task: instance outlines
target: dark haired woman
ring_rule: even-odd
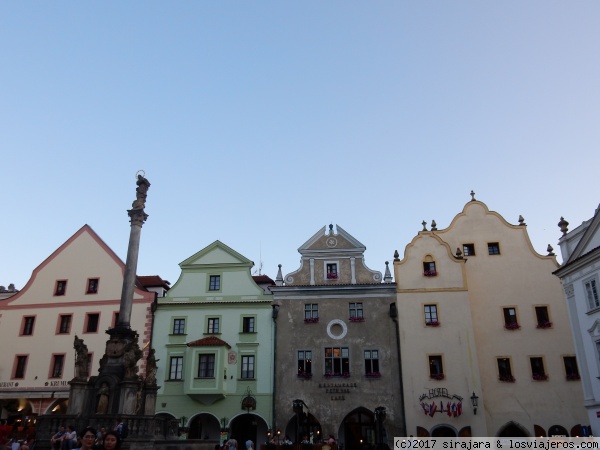
[[[91,427],[86,427],[81,433],[81,445],[77,450],[93,450],[95,442],[96,436],[96,430]]]
[[[120,450],[121,441],[118,435],[115,431],[108,431],[104,436],[103,443],[103,447],[102,445],[103,450]]]

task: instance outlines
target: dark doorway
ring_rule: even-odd
[[[528,437],[528,433],[520,426],[514,422],[510,422],[510,423],[503,427],[497,437]]]
[[[360,408],[355,410],[345,417],[343,424],[344,434],[344,446],[345,450],[362,450],[376,445],[376,430],[374,414],[365,408]]]
[[[434,437],[455,437],[457,436],[456,431],[452,428],[451,427],[442,425],[437,427],[432,431],[431,436]]]
[[[210,414],[200,414],[193,417],[189,424],[188,439],[211,439],[215,440],[220,438],[220,424],[217,418],[216,418]]]
[[[249,414],[242,414],[233,419],[231,426],[231,435],[238,441],[238,450],[242,450],[246,448],[245,442],[249,439],[255,444],[255,448],[258,448],[257,441],[257,434],[258,424],[257,420],[261,420],[253,414],[247,413]]]

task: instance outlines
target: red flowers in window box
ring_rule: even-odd
[[[538,323],[537,328],[542,329],[551,328],[552,326],[552,322],[546,321],[544,322]]]
[[[580,375],[576,373],[566,374],[566,379],[569,381],[575,381],[580,380]]]
[[[499,381],[504,382],[515,382],[515,378],[511,375],[502,375],[499,377]]]
[[[361,316],[362,317],[352,316],[354,317],[350,317],[349,320],[351,322],[364,322],[365,320],[365,318]]]
[[[299,372],[297,375],[298,378],[311,379],[312,377],[312,373],[306,372]]]
[[[508,330],[516,330],[520,328],[520,325],[516,322],[513,322],[509,323],[505,323],[504,327]]]
[[[548,375],[545,374],[535,373],[532,376],[533,380],[538,381],[544,381],[548,379]]]
[[[436,327],[440,326],[440,322],[436,320],[431,320],[426,322],[426,326]]]
[[[338,279],[338,274],[333,272],[329,273],[327,273],[327,279]]]
[[[446,376],[442,373],[437,373],[439,374],[430,374],[430,378],[432,379],[439,380],[443,380],[445,377]]]
[[[428,270],[423,272],[423,275],[427,277],[432,277],[437,276],[437,271],[435,270]]]
[[[318,323],[319,319],[318,317],[314,317],[312,318],[305,318],[304,321],[306,323]]]
[[[381,376],[380,372],[368,372],[367,374],[366,372],[366,377],[371,378],[380,378]]]

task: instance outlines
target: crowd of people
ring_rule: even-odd
[[[81,431],[78,435],[73,426],[66,427],[62,426],[59,429],[51,438],[52,450],[120,450],[121,444],[127,433],[127,429],[123,420],[118,418],[113,429],[107,431],[105,427],[102,427],[98,430],[92,427],[87,427]],[[33,450],[30,448],[26,449],[20,448],[19,449],[11,448],[8,450]]]

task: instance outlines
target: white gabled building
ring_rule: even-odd
[[[568,223],[562,217],[558,225],[563,233],[559,241],[564,264],[553,273],[560,278],[562,282],[574,338],[582,383],[584,398],[584,404],[587,410],[592,433],[597,434],[600,428],[600,295],[600,206],[592,218],[584,222],[572,231],[568,231]]]

